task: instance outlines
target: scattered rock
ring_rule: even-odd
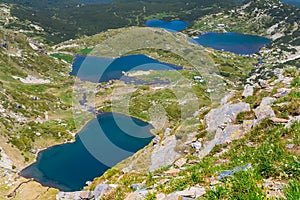
[[[166,170],[165,175],[170,176],[174,176],[179,174],[180,172],[180,170],[178,169],[171,169],[167,171]]]
[[[115,185],[99,184],[99,186],[98,184],[93,192],[93,196],[94,194],[95,199],[98,199],[102,197],[106,194],[110,192],[110,191],[116,187]]]
[[[219,180],[232,175],[237,172],[242,171],[244,171],[250,168],[251,168],[251,164],[246,164],[248,165],[240,166],[239,166],[232,170],[222,171],[224,172],[219,173],[217,177]]]
[[[190,165],[195,164],[196,164],[200,162],[201,161],[195,160],[190,160],[189,159],[188,164],[192,164]]]
[[[286,185],[285,183],[281,183],[281,182],[274,181],[270,178],[265,180],[264,179],[263,187],[266,188],[267,198],[285,198],[284,193],[283,195],[283,190]]]
[[[243,92],[242,97],[247,98],[245,97],[253,96],[254,91],[254,87],[249,85],[247,85],[244,87],[244,91]]]
[[[206,189],[204,187],[194,186],[196,187],[192,187],[180,192],[175,192],[179,195],[183,197],[187,197],[191,198],[196,199],[204,195],[205,193],[206,195]]]
[[[167,196],[165,194],[161,193],[160,194],[156,194],[156,200],[162,200]]]
[[[161,137],[160,136],[156,136],[153,140],[153,144],[155,145],[160,143],[161,139]]]
[[[222,99],[220,103],[220,105],[222,105],[226,104],[231,97],[235,94],[235,91],[234,90],[229,93],[223,98]]]
[[[152,192],[153,191],[149,191],[145,189],[146,190],[141,190],[131,193],[128,195],[127,196],[125,199],[126,200],[144,200],[148,193]]]
[[[295,145],[296,144],[287,144],[285,147],[288,149],[293,149]]]
[[[158,169],[164,166],[172,165],[176,159],[177,159],[182,156],[181,155],[175,151],[175,149],[177,142],[175,135],[171,135],[173,136],[169,136],[164,140],[164,144],[154,146],[151,157],[151,162],[150,171],[153,171]]]
[[[261,88],[265,88],[269,87],[268,82],[265,80],[260,79],[259,81],[259,85]]]
[[[290,120],[275,117],[272,117],[271,119],[274,123],[278,124],[283,123],[288,123],[289,121]]]
[[[91,193],[90,191],[79,191],[77,192],[59,192],[56,196],[56,200],[90,200],[94,198],[94,197]]]
[[[284,97],[288,95],[292,90],[290,89],[284,88],[280,88],[279,90],[278,88],[278,93],[274,95],[273,96],[273,97],[278,98]]]
[[[190,145],[198,151],[201,149],[202,145],[201,143],[197,141],[198,142],[194,142]]]
[[[240,102],[241,103],[233,104],[227,104],[223,105],[218,108],[211,110],[205,117],[207,127],[207,131],[210,132],[216,131],[218,128],[220,126],[224,124],[232,122],[236,120],[236,116],[241,112],[248,111],[250,111],[250,106],[248,103]]]
[[[183,167],[187,162],[187,159],[186,158],[182,158],[178,160],[173,164],[179,168]]]
[[[258,121],[259,122],[265,118],[276,117],[274,112],[271,106],[271,105],[275,100],[275,98],[268,97],[264,97],[262,101],[259,107],[258,107],[254,110],[256,117]]]
[[[133,190],[141,190],[144,186],[144,184],[142,183],[138,183],[140,184],[132,184],[131,187]]]
[[[206,191],[204,187],[196,186],[189,188],[183,191],[177,191],[170,194],[162,200],[184,200],[197,199],[201,197],[205,194],[206,194]]]

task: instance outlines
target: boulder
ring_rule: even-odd
[[[280,90],[279,88],[277,92],[279,93],[273,95],[273,97],[278,98],[287,96],[292,90],[290,89],[284,88],[280,88]]]
[[[217,130],[219,126],[235,121],[237,116],[240,112],[250,111],[250,106],[248,103],[240,102],[241,103],[233,104],[226,104],[219,107],[210,111],[205,117],[207,127],[207,131],[210,132],[216,131]]]
[[[106,194],[110,192],[114,187],[110,186],[112,185],[102,184],[100,184],[96,186],[94,192],[93,190],[93,194],[95,198],[95,199],[99,199],[105,195]]]
[[[232,175],[237,172],[241,171],[245,171],[249,169],[250,167],[251,169],[251,164],[247,164],[243,166],[239,166],[235,168],[232,170],[227,170],[219,173],[217,177],[219,180]]]
[[[180,170],[178,169],[171,169],[167,171],[166,170],[165,175],[170,176],[174,176],[179,174],[180,172]]]
[[[184,200],[197,199],[201,197],[205,194],[206,194],[206,191],[204,187],[196,186],[192,187],[191,187],[183,191],[177,191],[170,194],[166,197],[161,200]]]
[[[162,200],[167,196],[165,194],[161,193],[157,194],[156,195],[156,200]]]
[[[179,159],[173,164],[179,168],[183,167],[187,162],[187,159],[185,158],[181,158]]]
[[[275,117],[275,114],[271,106],[271,104],[277,99],[269,97],[264,97],[260,105],[255,109],[254,110],[256,117],[258,121],[259,122],[264,119],[267,118]]]
[[[166,138],[163,143],[165,144],[163,144],[154,146],[154,148],[152,152],[151,159],[150,171],[154,171],[164,166],[171,165],[173,164],[175,160],[181,157],[181,155],[174,150],[176,146],[177,142],[175,135],[173,135],[166,137]]]
[[[197,142],[194,142],[190,145],[198,151],[201,149],[202,145],[200,142],[196,141]]]
[[[273,117],[271,119],[274,123],[278,124],[283,123],[288,123],[289,121],[289,120],[281,118]]]
[[[183,197],[187,197],[191,198],[196,199],[203,196],[205,193],[206,195],[206,189],[203,187],[196,186],[192,187],[180,192],[178,192],[176,193]]]
[[[254,91],[254,87],[249,85],[247,85],[244,87],[244,91],[243,92],[242,97],[247,98],[245,97],[253,96]]]
[[[90,200],[94,198],[94,197],[91,193],[90,191],[79,191],[77,192],[59,192],[56,196],[56,200]]]

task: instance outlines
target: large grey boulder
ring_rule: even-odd
[[[154,149],[151,156],[151,162],[150,171],[153,171],[158,169],[164,166],[171,165],[173,164],[175,160],[177,160],[181,155],[174,150],[176,146],[177,142],[175,135],[171,135],[173,136],[169,136],[159,145],[154,146]]]
[[[177,191],[170,194],[162,200],[182,200],[197,199],[201,197],[205,194],[206,194],[206,189],[203,187],[197,186],[193,186],[195,187],[191,187],[183,191]]]
[[[248,103],[240,102],[236,104],[226,104],[219,107],[210,111],[205,117],[207,127],[207,131],[210,132],[216,131],[219,127],[225,124],[234,122],[236,119],[237,115],[241,112],[250,111],[250,106]]]
[[[89,200],[93,199],[93,196],[90,191],[80,191],[76,192],[59,192],[56,197],[56,200]]]
[[[99,186],[98,184],[93,192],[94,198],[97,200],[99,199],[109,192],[114,188],[116,188],[111,185],[105,184],[99,184]]]
[[[271,106],[272,104],[276,99],[274,98],[268,97],[264,97],[260,105],[255,109],[254,110],[258,123],[262,120],[268,118],[274,117],[276,116]]]
[[[253,96],[254,91],[254,87],[250,85],[246,85],[244,88],[244,90],[242,94],[242,97],[247,98],[245,97]]]

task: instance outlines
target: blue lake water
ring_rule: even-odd
[[[78,55],[73,62],[72,71],[70,75],[79,77],[82,81],[101,82],[106,82],[110,80],[119,80],[124,76],[123,72],[127,72],[133,70],[141,70],[145,71],[152,70],[178,70],[182,69],[182,67],[158,61],[142,54],[124,56],[114,59],[100,57],[84,56]]]
[[[222,50],[232,52],[236,54],[246,55],[251,54],[258,53],[261,48],[270,43],[271,43],[271,40],[263,37],[251,35],[235,33],[220,33],[211,32],[200,35],[198,38],[193,39],[200,45],[207,47],[210,47],[217,50]]]
[[[282,2],[287,3],[294,5],[295,5],[295,6],[300,8],[300,0],[282,0]]]
[[[21,171],[20,175],[27,178],[33,178],[37,181],[46,186],[57,188],[63,191],[74,191],[82,189],[85,185],[86,181],[90,181],[97,177],[101,176],[106,170],[123,160],[132,155],[139,150],[150,143],[154,136],[150,132],[152,126],[146,122],[124,115],[113,113],[104,113],[89,122],[78,134],[74,143],[65,144],[52,147],[39,153],[36,163]]]
[[[162,28],[173,32],[176,31],[181,31],[185,29],[189,26],[189,23],[187,22],[182,21],[178,20],[169,21],[156,19],[146,20],[145,26],[149,27],[153,27]]]

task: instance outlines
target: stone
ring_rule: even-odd
[[[177,159],[181,157],[181,154],[177,153],[175,150],[175,149],[177,142],[175,135],[173,135],[166,137],[166,138],[163,145],[155,145],[151,156],[151,163],[150,168],[149,166],[150,171],[154,171],[164,166],[172,165],[176,159]]]
[[[271,119],[274,123],[278,124],[283,123],[288,123],[289,121],[290,120],[275,117],[272,117]]]
[[[188,160],[188,164],[192,164],[190,165],[195,164],[196,164],[200,162],[201,161],[195,160]]]
[[[175,162],[174,165],[178,167],[179,168],[183,167],[187,162],[187,159],[185,158],[181,158]]]
[[[240,112],[250,111],[250,106],[248,103],[240,102],[236,104],[226,104],[219,107],[215,109],[212,109],[205,117],[206,124],[207,126],[207,131],[209,132],[213,132],[217,130],[219,126],[235,121],[237,116]]]
[[[269,87],[268,82],[265,80],[260,79],[259,82],[259,84],[261,88],[265,88]]]
[[[287,144],[285,147],[288,149],[293,149],[295,145],[296,144]]]
[[[99,198],[103,197],[103,196],[111,191],[114,187],[110,186],[112,185],[102,184],[100,184],[96,186],[93,192],[93,194],[96,199]]]
[[[205,193],[206,195],[206,189],[203,187],[196,186],[192,187],[180,192],[178,192],[176,193],[183,197],[187,197],[191,198],[196,199],[203,196]]]
[[[94,198],[93,197],[90,192],[91,191],[82,191],[79,196],[82,200],[86,200]]]
[[[224,130],[218,129],[215,136],[214,141],[215,139],[216,144],[224,144],[232,142],[233,140],[241,138],[244,134],[245,133],[242,125],[241,125],[230,124],[226,126]]]
[[[244,171],[250,168],[251,168],[251,164],[246,164],[248,165],[240,166],[239,166],[235,168],[232,170],[227,170],[220,173],[219,173],[217,177],[219,180],[232,175],[237,172],[242,171]]]
[[[132,184],[131,187],[133,190],[139,190],[143,188],[144,184],[142,183],[138,183],[140,184]]]
[[[285,198],[284,194],[283,193],[284,187],[288,186],[284,183],[272,180],[272,178],[269,178],[264,180],[263,186],[266,190],[267,196],[267,198]]]
[[[161,139],[161,137],[160,136],[156,136],[153,140],[153,144],[155,145],[160,143]]]
[[[202,145],[201,143],[197,141],[198,142],[194,142],[190,145],[198,151],[201,149]]]
[[[256,117],[258,121],[259,122],[264,119],[267,118],[276,117],[274,112],[271,106],[271,104],[277,99],[269,97],[264,97],[260,105],[255,109],[254,110]]]
[[[153,192],[154,191],[149,191],[145,189],[146,190],[141,190],[131,193],[128,195],[127,196],[125,199],[126,200],[144,200],[147,195],[149,192]]]
[[[166,170],[165,175],[170,176],[174,176],[179,174],[180,172],[180,170],[178,169],[171,169],[167,171]]]
[[[157,194],[156,195],[156,200],[162,200],[167,196],[165,194],[161,193]]]
[[[56,200],[90,200],[94,198],[94,196],[89,192],[91,191],[78,191],[76,192],[59,192],[56,196]]]
[[[284,97],[288,95],[292,90],[290,89],[284,88],[280,88],[280,90],[279,88],[277,92],[279,93],[273,95],[273,97],[278,98]]]
[[[226,96],[221,99],[220,104],[222,105],[226,104],[231,97],[235,94],[235,91],[234,90],[232,91],[226,95]]]
[[[247,98],[245,97],[253,96],[254,91],[254,87],[249,85],[246,85],[244,88],[244,90],[242,94],[242,97]]]

